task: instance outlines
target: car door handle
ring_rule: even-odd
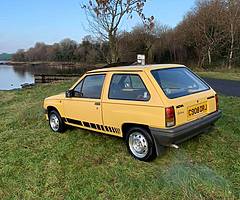
[[[95,105],[98,106],[100,105],[100,102],[95,102]]]

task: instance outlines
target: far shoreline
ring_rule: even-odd
[[[107,64],[87,64],[75,62],[62,62],[44,61],[40,61],[28,62],[10,61],[0,61],[0,65],[5,65],[22,66],[30,66],[45,65],[49,67],[72,67],[87,68],[91,68],[102,67]]]

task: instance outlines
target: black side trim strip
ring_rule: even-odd
[[[77,120],[67,118],[67,122],[74,124],[81,125],[82,127],[82,122]]]
[[[83,125],[89,128],[91,128],[90,125],[91,124],[87,122],[83,122]]]
[[[105,131],[104,127],[105,126],[101,125],[101,129],[104,131]]]
[[[90,123],[91,127],[91,128],[96,129],[97,129],[95,124],[94,123]]]
[[[106,129],[109,133],[109,130],[107,126],[105,126],[105,131]]]
[[[96,124],[97,129],[100,130],[101,130],[101,126],[98,124]]]
[[[120,129],[114,127],[99,125],[100,124],[91,123],[83,121],[83,122],[81,121],[68,118],[64,118],[62,119],[66,122],[70,122],[69,123],[78,125],[83,126],[94,129],[105,131],[109,132],[114,133],[120,134]]]

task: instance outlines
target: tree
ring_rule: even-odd
[[[109,58],[106,60],[110,63],[114,63],[119,61],[118,43],[117,36],[119,32],[119,27],[124,19],[132,18],[133,14],[136,13],[141,17],[146,26],[150,28],[153,27],[153,23],[154,17],[146,18],[143,12],[143,8],[145,4],[146,0],[89,0],[88,3],[82,5],[82,7],[85,11],[89,24],[91,31],[95,34],[101,39],[105,41],[108,41],[109,45],[110,53]]]
[[[12,60],[15,61],[21,61],[19,62],[24,61],[25,61],[25,53],[24,49],[20,49],[12,56]]]
[[[29,49],[30,50],[25,53],[26,62],[27,61],[40,61],[47,60],[47,50],[48,46],[45,43],[37,42],[34,47]]]
[[[225,7],[221,0],[203,0],[197,2],[196,7],[190,12],[188,14],[180,25],[180,30],[181,29],[185,32],[185,36],[184,40],[187,45],[193,46],[197,54],[198,58],[198,67],[202,67],[206,60],[208,61],[208,65],[211,65],[213,60],[213,55],[219,53],[219,50],[223,48],[224,45],[226,45],[226,36],[224,28],[225,26],[225,20],[226,16]]]
[[[67,38],[63,40],[60,43],[60,47],[62,59],[64,61],[72,61],[70,62],[74,61],[75,58],[74,57],[75,50],[77,47],[77,43],[73,40]]]
[[[225,0],[227,11],[227,24],[229,24],[229,26],[227,26],[227,29],[229,33],[230,48],[229,52],[228,61],[228,68],[231,69],[234,55],[236,39],[236,35],[239,27],[240,19],[240,4],[239,0]]]

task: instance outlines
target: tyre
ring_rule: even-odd
[[[128,150],[133,157],[141,161],[146,161],[144,162],[151,161],[157,157],[155,146],[152,138],[150,134],[146,129],[139,127],[132,127],[134,128],[130,128],[127,132],[126,142]]]
[[[64,132],[65,128],[65,125],[60,115],[56,110],[53,110],[49,112],[49,122],[50,128],[51,128],[53,132],[57,132],[60,133]]]

